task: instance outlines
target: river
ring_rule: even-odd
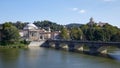
[[[70,52],[60,50],[50,49],[52,48],[47,48],[37,47],[39,48],[35,48],[21,49],[0,49],[0,68],[120,68],[120,61],[118,59],[113,59],[102,57],[94,56],[83,54],[78,53]],[[116,58],[116,57],[120,57],[120,54],[119,53],[115,53],[112,55]]]

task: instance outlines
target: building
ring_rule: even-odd
[[[103,27],[106,23],[102,22],[98,22],[100,23],[97,23],[97,26]]]
[[[61,32],[57,31],[55,32],[51,32],[50,28],[48,26],[47,30],[40,28],[39,28],[33,24],[31,23],[29,24],[27,24],[22,31],[20,31],[21,38],[22,36],[23,38],[24,39],[28,41],[37,41],[51,39],[58,39],[59,33]]]
[[[93,18],[91,17],[89,22],[88,23],[89,26],[93,26],[95,23]]]
[[[96,25],[101,27],[105,25],[106,23],[105,22],[101,22],[101,21],[98,23],[97,24],[91,16],[89,23],[88,21],[88,25],[92,27],[95,23]]]

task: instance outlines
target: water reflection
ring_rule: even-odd
[[[8,68],[12,67],[15,68],[16,66],[15,65],[17,59],[18,61],[19,54],[19,50],[17,49],[0,49],[0,68]]]
[[[112,59],[102,57],[98,57],[84,54],[79,53],[69,52],[58,50],[47,48],[30,48],[28,49],[0,49],[0,68],[80,68],[78,67],[85,68],[120,68],[120,62],[117,61]]]
[[[108,54],[114,59],[120,62],[120,50],[116,50],[111,53]]]

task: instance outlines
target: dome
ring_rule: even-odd
[[[23,28],[26,29],[30,29],[28,30],[33,29],[38,29],[38,27],[31,23],[29,24],[28,24]]]

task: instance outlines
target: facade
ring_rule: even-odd
[[[56,31],[57,32],[51,32],[50,28],[48,28],[48,30],[43,29],[39,28],[33,24],[27,24],[22,31],[20,31],[21,38],[22,36],[25,40],[30,41],[37,41],[51,39],[57,39],[60,32]]]
[[[101,22],[97,23],[98,24],[96,25],[101,27],[105,25],[107,23]]]

